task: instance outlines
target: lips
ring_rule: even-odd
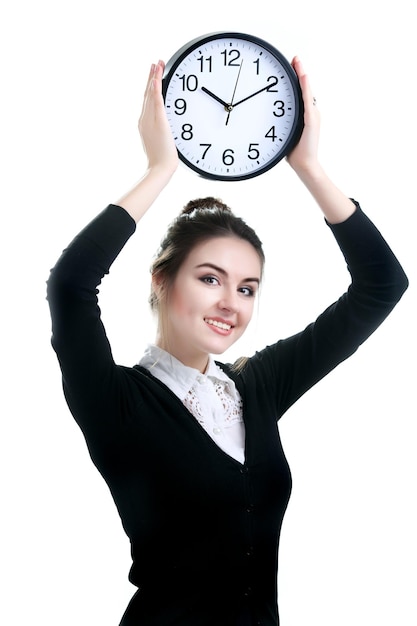
[[[226,321],[215,318],[205,318],[205,322],[209,325],[214,327],[216,329],[227,332],[231,330],[234,326]]]

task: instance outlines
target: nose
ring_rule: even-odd
[[[237,314],[239,311],[239,305],[238,294],[235,292],[230,290],[223,294],[221,299],[219,302],[219,307],[221,310]]]

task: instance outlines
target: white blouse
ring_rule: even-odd
[[[245,459],[244,452],[245,431],[242,415],[242,401],[233,381],[217,366],[211,355],[204,375],[197,369],[186,366],[166,351],[150,343],[138,364],[147,369],[176,395],[221,449],[236,460],[243,464]]]

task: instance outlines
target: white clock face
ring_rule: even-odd
[[[166,112],[180,157],[189,167],[206,177],[222,180],[239,180],[256,176],[272,167],[285,155],[298,138],[302,125],[300,121],[301,98],[295,74],[286,59],[276,50],[257,38],[247,39],[232,35],[208,37],[186,45],[167,65],[164,81],[164,93]]]

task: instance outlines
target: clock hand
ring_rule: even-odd
[[[233,101],[235,96],[236,90],[240,75],[243,64],[243,58],[242,61],[239,67],[239,69],[235,85],[232,97],[231,103],[233,106]]]
[[[226,111],[227,111],[231,110],[232,106],[232,105],[227,103],[212,92],[203,86],[202,88],[201,86],[201,90],[213,98],[218,102],[223,105]]]
[[[240,65],[236,81],[232,97],[232,99],[226,120],[226,125],[228,125],[229,117],[234,105],[233,106],[233,101],[235,96],[236,90],[240,75],[243,63],[243,58],[242,61]]]
[[[268,89],[271,85],[268,85],[255,92],[241,100],[234,104],[233,103],[233,107],[235,107],[251,98]]]

